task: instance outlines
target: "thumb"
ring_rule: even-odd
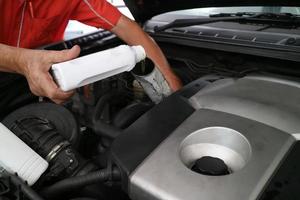
[[[54,51],[52,55],[51,56],[52,63],[57,63],[67,61],[75,58],[79,56],[80,52],[80,47],[77,45],[76,45],[71,48],[71,49],[59,51]]]

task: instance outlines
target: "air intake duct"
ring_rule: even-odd
[[[62,106],[48,103],[39,103],[37,104],[32,104],[19,109],[12,113],[4,119],[3,123],[18,137],[29,146],[49,163],[49,168],[41,180],[48,181],[52,181],[72,176],[85,174],[97,168],[91,163],[82,158],[72,145],[72,140],[75,144],[78,132],[77,124],[72,114]],[[59,121],[56,117],[60,119]]]

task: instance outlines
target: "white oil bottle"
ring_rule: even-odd
[[[109,77],[123,72],[132,70],[136,64],[146,58],[146,53],[142,46],[136,46],[120,45],[120,46],[110,49],[91,54],[68,61],[52,65],[52,69],[53,75],[60,88],[64,91],[68,91]]]

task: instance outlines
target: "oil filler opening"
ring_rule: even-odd
[[[251,157],[251,146],[247,139],[240,133],[232,129],[224,127],[208,127],[196,131],[187,136],[181,143],[179,152],[180,158],[184,165],[190,169],[195,172],[203,175],[218,176],[228,175],[235,172],[240,170],[245,167],[247,163]]]

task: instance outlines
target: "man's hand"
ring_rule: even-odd
[[[75,58],[79,55],[80,51],[79,46],[75,46],[69,50],[56,51],[36,50],[24,50],[19,52],[18,59],[18,69],[17,71],[25,76],[29,84],[30,89],[32,93],[38,96],[47,97],[56,103],[61,103],[65,101],[73,95],[72,91],[68,92],[64,92],[57,86],[49,72],[50,69],[53,64],[70,60]]]

